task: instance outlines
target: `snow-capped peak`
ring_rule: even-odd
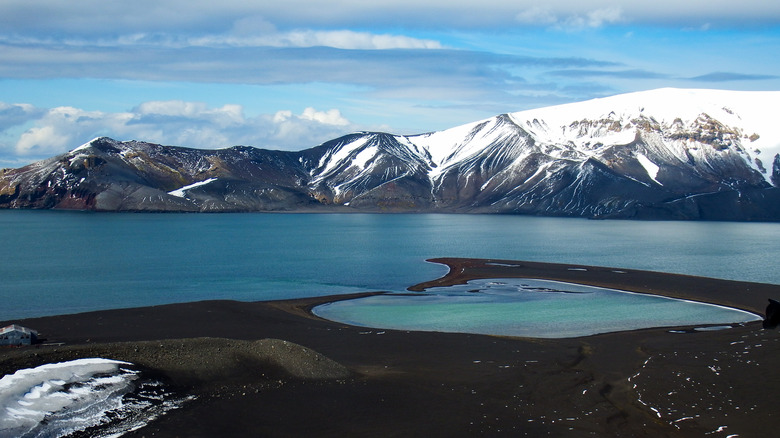
[[[773,108],[780,99],[780,91],[755,92],[664,88],[506,114],[433,133],[403,137],[418,151],[424,151],[431,165],[430,178],[435,179],[448,168],[484,153],[487,148],[501,142],[517,141],[518,136],[527,135],[529,145],[533,144],[550,157],[580,159],[599,158],[613,146],[631,144],[640,134],[644,136],[649,148],[656,148],[654,153],[640,151],[633,156],[646,168],[649,179],[655,181],[661,161],[657,155],[686,162],[692,152],[702,158],[711,152],[698,149],[701,141],[709,141],[716,150],[730,150],[741,155],[746,163],[760,173],[771,184],[773,158],[780,153],[780,134]]]
[[[91,147],[94,142],[104,137],[96,137],[86,143],[82,144],[82,145],[77,147],[70,151],[70,153],[73,153],[81,151]]]
[[[780,100],[780,91],[738,91],[664,88],[654,90],[630,93],[580,102],[518,112],[510,114],[513,120],[524,128],[528,128],[538,135],[542,133],[534,120],[544,122],[548,128],[548,134],[563,132],[562,128],[583,120],[608,120],[626,123],[639,118],[656,121],[662,126],[672,126],[677,122],[688,126],[704,114],[730,128],[738,128],[745,136],[754,138],[749,141],[749,150],[759,150],[762,155],[772,157],[780,152],[780,130],[776,129],[778,121],[773,109]],[[568,133],[566,140],[571,140],[572,133]]]

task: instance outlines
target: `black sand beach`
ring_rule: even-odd
[[[50,345],[0,349],[0,374],[46,363],[85,357],[102,357],[132,362],[155,373],[179,391],[198,397],[127,436],[188,437],[239,436],[297,437],[304,436],[446,437],[467,436],[564,436],[691,437],[764,436],[780,429],[775,393],[780,387],[779,331],[762,329],[760,321],[718,331],[697,331],[689,327],[661,328],[599,335],[573,339],[529,339],[489,336],[366,329],[322,320],[308,312],[314,305],[347,297],[322,297],[299,300],[249,303],[229,301],[213,301],[105,311],[12,321],[38,330]],[[495,260],[436,259],[451,266],[448,276],[413,288],[456,284],[474,278],[522,277],[559,280],[704,301],[762,313],[769,298],[780,298],[780,286],[620,269]]]

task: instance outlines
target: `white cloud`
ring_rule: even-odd
[[[277,124],[282,123],[291,118],[293,115],[292,111],[288,110],[281,110],[277,112],[276,112],[272,119],[273,122]]]
[[[311,107],[307,107],[301,115],[301,119],[315,121],[326,125],[345,126],[349,125],[349,121],[343,117],[338,109],[331,109],[327,111],[318,111]]]
[[[21,155],[29,155],[34,153],[39,154],[61,150],[67,146],[69,138],[59,135],[55,127],[51,125],[36,127],[30,129],[24,133],[17,143],[16,148],[16,152]]]
[[[207,111],[207,104],[200,102],[186,102],[178,100],[170,101],[156,101],[144,102],[135,108],[135,112],[142,115],[184,116],[193,116]]]
[[[133,109],[134,119],[138,122],[145,120],[161,120],[166,119],[170,121],[178,118],[184,121],[188,121],[203,120],[218,126],[227,127],[233,125],[240,125],[246,122],[243,113],[243,106],[234,104],[227,104],[218,108],[209,108],[204,102],[187,102],[179,100],[173,100],[169,101],[151,101],[142,103]]]
[[[516,19],[519,23],[531,25],[535,25],[548,26],[557,23],[559,20],[555,13],[550,8],[537,6],[534,6],[530,8],[522,11],[516,15]]]
[[[367,32],[357,32],[349,30],[329,31],[317,31],[305,30],[276,34],[267,39],[264,45],[280,47],[311,47],[322,46],[345,49],[379,50],[396,49],[438,49],[443,47],[438,41],[414,38],[402,35],[380,34],[375,34]]]
[[[325,141],[332,139],[349,132],[361,130],[341,115],[339,109],[332,109],[325,111],[319,111],[312,107],[307,107],[299,116],[288,110],[277,111],[272,117],[262,117],[271,121],[268,134],[268,141],[273,144],[307,145],[297,147],[292,149],[302,149],[315,146]]]
[[[548,7],[541,7],[535,6],[521,12],[516,16],[516,20],[521,23],[536,26],[549,26],[565,30],[577,30],[587,28],[598,28],[607,25],[627,21],[624,16],[622,8],[616,7],[608,7],[596,9],[579,13],[556,11]]]
[[[312,107],[308,107],[299,115],[295,115],[289,110],[282,110],[275,113],[272,119],[273,122],[278,124],[293,120],[303,120],[316,122],[325,125],[342,126],[346,126],[350,125],[350,121],[343,117],[338,109],[332,109],[325,111],[318,111]]]
[[[23,132],[16,143],[14,149],[16,154],[24,156],[43,156],[63,152],[85,137],[91,138],[100,135],[107,130],[123,126],[133,117],[128,113],[105,113],[97,111],[87,111],[72,107],[63,106],[54,108],[44,112],[40,118],[34,120],[34,126]]]
[[[415,38],[410,36],[381,33],[361,32],[344,29],[340,30],[322,30],[302,29],[282,32],[274,30],[271,26],[259,28],[257,32],[250,32],[242,26],[239,30],[228,33],[181,37],[177,37],[155,34],[139,34],[121,37],[115,41],[115,45],[136,44],[152,44],[171,47],[275,47],[279,48],[330,47],[339,49],[356,50],[419,49],[439,49],[443,47],[441,43],[435,40]],[[109,45],[110,41],[103,41],[102,45]]]
[[[592,11],[587,14],[588,20],[588,25],[592,27],[599,27],[606,24],[618,23],[624,20],[622,8],[618,7],[606,7],[608,8],[603,8]]]
[[[315,146],[323,142],[352,131],[361,130],[346,119],[337,108],[321,111],[309,106],[299,114],[286,110],[254,117],[245,117],[242,106],[230,104],[214,108],[200,102],[174,101],[147,101],[127,112],[111,112],[89,111],[72,107],[58,107],[47,110],[37,110],[40,116],[32,120],[34,125],[18,135],[13,145],[0,145],[0,149],[12,150],[15,155],[37,158],[42,158],[65,152],[97,136],[108,136],[122,140],[136,139],[164,144],[201,148],[220,148],[240,144],[272,149],[299,150]],[[8,137],[11,130],[0,130],[4,137]],[[0,102],[0,110],[10,106]],[[25,105],[27,109],[34,110],[33,106]]]

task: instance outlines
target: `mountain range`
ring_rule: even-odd
[[[438,132],[413,135],[366,132],[353,133],[301,151],[279,151],[240,146],[218,149],[194,149],[99,137],[69,152],[15,169],[3,169],[0,174],[0,208],[41,208],[113,211],[170,211],[193,212],[296,211],[499,213],[604,218],[780,221],[780,129],[774,108],[780,100],[780,92],[745,92],[706,90],[660,89],[501,115]]]

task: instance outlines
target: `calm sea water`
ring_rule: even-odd
[[[443,275],[447,268],[424,262],[427,258],[452,256],[513,259],[633,268],[780,284],[780,224],[759,223],[594,221],[578,219],[480,215],[400,214],[136,214],[0,210],[0,239],[4,256],[0,265],[0,320],[116,308],[210,299],[265,300],[373,290],[403,291],[408,286]]]

